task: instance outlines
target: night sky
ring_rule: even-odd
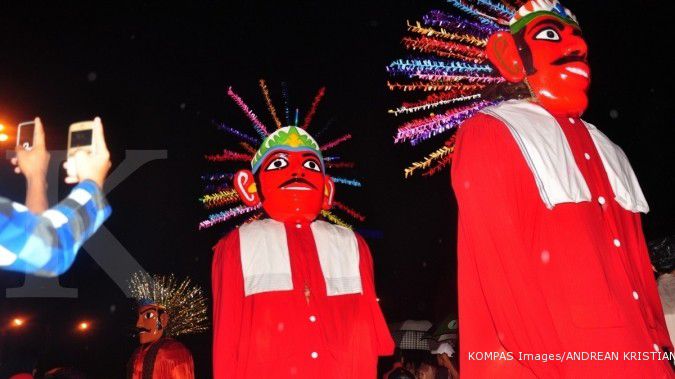
[[[436,321],[456,311],[455,253],[456,206],[447,171],[432,178],[403,179],[402,170],[410,160],[419,158],[441,142],[443,137],[413,149],[406,145],[393,146],[393,134],[399,121],[385,112],[399,101],[386,88],[386,64],[406,54],[400,44],[407,20],[415,20],[430,9],[448,7],[440,1],[376,1],[347,3],[319,1],[193,1],[171,7],[165,2],[136,2],[132,5],[83,3],[25,2],[19,10],[0,5],[0,122],[10,126],[39,114],[45,123],[49,149],[65,149],[68,124],[101,115],[114,167],[124,160],[126,150],[167,150],[168,159],[147,163],[113,190],[108,197],[115,211],[106,226],[147,271],[191,276],[209,292],[211,249],[225,228],[197,232],[197,223],[208,214],[199,207],[200,175],[208,168],[201,157],[227,145],[227,136],[213,127],[213,119],[246,128],[247,120],[225,93],[231,84],[268,125],[272,125],[256,82],[264,77],[279,105],[280,82],[288,82],[292,104],[305,112],[319,86],[327,86],[327,94],[316,115],[315,130],[335,119],[325,137],[338,137],[350,130],[354,138],[338,150],[359,163],[353,175],[364,183],[362,191],[341,186],[337,197],[368,216],[362,225],[375,259],[377,285],[384,313],[389,322],[422,318]],[[675,233],[675,204],[672,200],[674,150],[669,136],[673,123],[673,81],[670,55],[673,6],[654,1],[630,2],[569,0],[564,3],[579,16],[589,47],[593,77],[589,109],[584,115],[626,151],[652,209],[643,219],[647,240]],[[136,318],[121,290],[88,255],[82,251],[71,270],[60,278],[61,286],[78,288],[78,299],[6,299],[3,289],[21,286],[23,275],[0,271],[0,331],[14,314],[29,317],[29,325],[19,334],[0,334],[5,353],[37,352],[42,368],[74,363],[95,378],[120,378],[136,342],[130,335]],[[24,178],[14,175],[9,161],[0,160],[0,195],[23,202]],[[210,334],[182,339],[193,351],[199,377],[210,377]],[[91,320],[94,328],[84,336],[75,332],[74,324],[81,319]],[[61,197],[67,194],[68,186],[60,184]]]

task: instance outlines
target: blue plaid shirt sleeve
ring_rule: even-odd
[[[23,272],[47,277],[60,275],[70,268],[80,247],[103,223],[111,215],[111,209],[101,191],[93,181],[84,181],[75,187],[66,199],[40,215],[33,214],[23,205],[0,198],[0,269]]]

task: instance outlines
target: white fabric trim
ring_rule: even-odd
[[[240,249],[245,296],[249,296],[257,293],[292,290],[293,286],[289,252],[285,227],[283,223],[270,219],[264,219],[239,227]],[[319,261],[326,285],[327,296],[333,296],[362,293],[362,286],[360,272],[360,258],[357,240],[355,235],[351,230],[322,221],[315,221],[311,226],[317,250]]]
[[[360,257],[357,240],[353,231],[349,229],[323,221],[314,221],[311,226],[317,248],[319,260],[326,284],[327,296],[333,296],[349,294],[360,294],[363,292],[359,265]]]
[[[531,102],[519,100],[510,100],[496,106],[485,108],[482,112],[496,118],[505,124],[513,136],[534,176],[541,198],[547,208],[552,209],[555,205],[563,203],[577,203],[591,200],[591,194],[587,184],[576,163],[564,133],[553,116],[540,106]],[[587,127],[600,156],[615,196],[615,200],[625,209],[634,212],[648,212],[649,208],[632,169],[623,151],[591,124],[584,123]]]
[[[292,290],[293,286],[289,254],[285,228],[283,223],[270,219],[266,219],[243,225],[239,229],[241,261],[244,280],[244,290],[246,296],[264,292]]]
[[[593,141],[600,156],[615,196],[615,200],[625,209],[634,212],[649,213],[649,206],[645,198],[635,174],[623,150],[593,125],[584,121],[584,123],[588,129]]]

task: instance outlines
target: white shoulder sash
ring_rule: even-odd
[[[553,116],[540,106],[526,101],[511,100],[492,107],[485,108],[482,112],[500,120],[508,127],[532,172],[541,197],[547,208],[552,209],[555,205],[563,203],[577,203],[591,200],[590,190],[576,163],[564,133]],[[600,156],[617,201],[624,209],[634,212],[648,212],[648,206],[631,166],[622,150],[591,124],[584,123],[587,127]]]

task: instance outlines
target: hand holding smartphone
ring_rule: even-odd
[[[25,150],[29,151],[33,148],[34,144],[35,125],[35,121],[26,121],[18,124],[17,131],[16,146],[24,149]]]
[[[66,183],[77,183],[87,179],[92,180],[102,187],[106,176],[110,166],[109,153],[105,142],[101,120],[97,117],[92,121],[88,121],[78,122],[70,125],[68,139],[67,160],[64,165],[67,172]]]

